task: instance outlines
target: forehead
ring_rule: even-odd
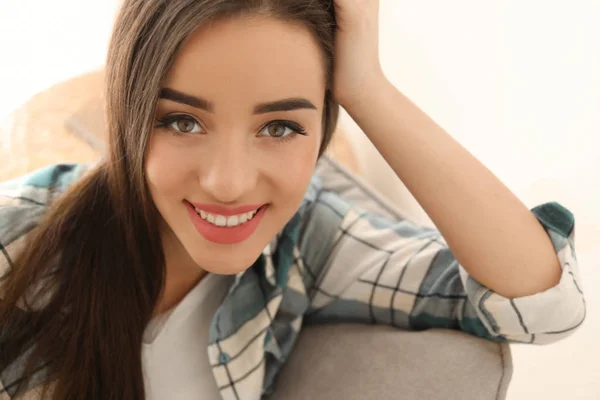
[[[247,17],[214,22],[199,28],[185,40],[169,72],[164,86],[204,97],[215,103],[215,113],[227,106],[242,105],[248,108],[248,102],[276,100],[282,97],[295,96],[306,97],[320,107],[325,92],[325,73],[321,51],[317,42],[309,30],[300,25],[260,16]]]

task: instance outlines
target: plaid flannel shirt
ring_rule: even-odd
[[[556,286],[538,294],[514,299],[505,298],[475,281],[457,261],[438,230],[414,224],[361,180],[326,155],[319,162],[302,204],[295,215],[265,249],[252,266],[238,274],[213,319],[210,329],[208,353],[213,372],[223,399],[258,399],[266,397],[272,392],[278,373],[293,349],[303,323],[350,322],[391,325],[403,329],[421,330],[429,328],[456,329],[488,340],[541,344],[554,342],[571,334],[585,319],[586,310],[574,246],[574,216],[555,201],[531,209],[549,236],[562,267],[562,276]],[[23,243],[24,235],[34,227],[47,206],[90,167],[86,163],[54,165],[0,185],[0,267],[7,269]],[[0,397],[11,399],[18,374],[17,362],[10,365],[0,365],[0,379],[4,388]]]

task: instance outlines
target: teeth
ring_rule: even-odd
[[[238,217],[236,216],[231,216],[227,218],[227,225],[228,227],[237,226],[238,224]]]
[[[199,209],[195,207],[195,211],[200,215],[202,219],[207,220],[208,222],[220,227],[232,227],[240,225],[245,223],[252,219],[256,214],[259,210],[255,210],[250,212],[232,216],[227,217],[220,215],[216,214],[212,214]]]
[[[215,225],[222,227],[227,225],[227,218],[223,216],[219,215],[216,216]]]

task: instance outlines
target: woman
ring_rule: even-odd
[[[117,19],[108,55],[106,89],[110,152],[96,165],[57,164],[3,184],[0,233],[5,271],[0,309],[2,382],[8,399],[43,387],[53,399],[138,399],[149,398],[256,399],[271,392],[278,373],[291,351],[303,322],[352,321],[389,324],[406,329],[452,328],[492,340],[537,343],[550,343],[571,334],[586,317],[573,243],[573,214],[555,202],[528,210],[498,179],[396,89],[383,75],[378,56],[378,0],[361,0],[126,0]],[[323,186],[314,168],[334,132],[340,103],[353,117],[439,228],[440,232],[368,213]]]

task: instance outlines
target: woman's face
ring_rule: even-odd
[[[266,17],[253,17],[243,19],[220,21],[201,28],[188,38],[179,52],[164,84],[157,110],[155,128],[150,140],[146,165],[147,178],[152,198],[160,213],[167,266],[177,269],[176,263],[186,263],[196,268],[220,274],[234,274],[248,268],[295,213],[302,201],[314,169],[322,136],[322,120],[325,90],[324,73],[320,49],[308,30]]]

